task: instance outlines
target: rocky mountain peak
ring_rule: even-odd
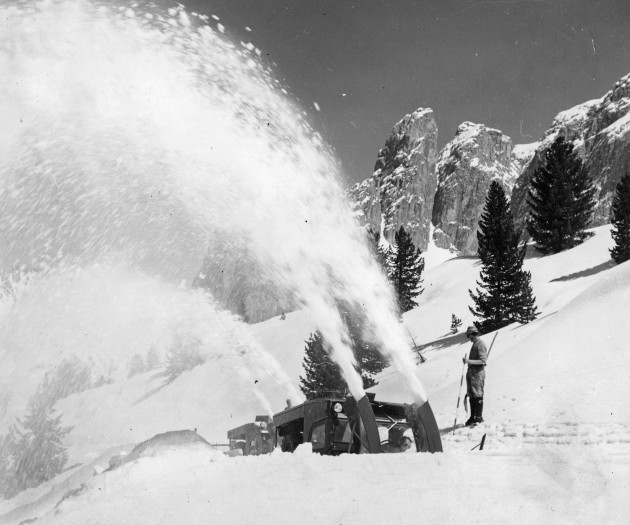
[[[624,99],[630,98],[630,74],[628,74],[615,83],[612,90],[605,95],[604,100],[604,104],[608,104],[618,102]]]
[[[454,139],[445,146],[440,153],[436,167],[437,185],[432,218],[433,223],[436,228],[434,239],[437,246],[456,250],[460,253],[467,255],[476,253],[477,245],[476,232],[479,219],[484,207],[486,195],[492,180],[498,180],[503,184],[507,194],[511,191],[515,178],[512,162],[512,140],[500,131],[483,125],[465,121],[458,128]]]
[[[389,243],[393,242],[395,233],[402,225],[411,234],[414,244],[424,250],[428,244],[432,211],[436,182],[434,169],[437,155],[437,128],[432,110],[428,108],[419,108],[396,123],[383,148],[379,150],[373,175],[369,178],[348,190],[348,197],[355,203],[357,212],[363,222],[373,230],[381,233]]]

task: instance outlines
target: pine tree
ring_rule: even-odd
[[[85,391],[93,387],[90,367],[84,363],[75,355],[62,359],[55,368],[45,373],[42,383],[39,386],[40,395],[46,396],[45,403],[51,407],[58,401],[67,397],[73,394]]]
[[[595,203],[595,189],[592,182],[570,142],[565,142],[563,137],[558,137],[545,154],[545,164],[537,169],[533,174],[528,192],[528,204],[530,209],[527,221],[527,229],[534,240],[539,251],[544,254],[556,253],[578,245],[586,238],[585,230],[590,223]]]
[[[197,343],[186,343],[179,336],[172,344],[167,357],[166,368],[166,372],[169,384],[186,371],[191,370],[205,362],[205,360],[200,351]]]
[[[502,187],[497,181],[492,181],[486,200],[486,204],[480,220],[477,234],[478,244],[478,252],[482,265],[477,292],[468,291],[476,306],[469,310],[481,320],[474,323],[481,333],[491,332],[514,322],[525,323],[535,319],[538,314],[531,286],[531,274],[522,269],[525,250],[518,247],[519,235],[515,231],[510,207]]]
[[[61,422],[61,415],[55,416],[52,408],[46,401],[45,394],[41,389],[29,401],[26,418],[19,422],[24,431],[18,431],[17,452],[15,459],[15,470],[14,475],[16,487],[18,491],[36,487],[62,473],[68,459],[67,451],[62,442],[64,437],[71,431],[72,427],[62,427]]]
[[[452,314],[452,318],[451,325],[450,329],[453,334],[457,333],[457,332],[459,328],[462,324],[462,320],[459,318],[454,315],[456,314]]]
[[[361,375],[364,390],[378,384],[374,376],[383,370],[388,364],[380,353],[369,332],[367,322],[361,308],[357,305],[351,305],[339,300],[337,306],[338,310],[347,328],[349,338],[346,342],[352,350],[357,364],[356,371]],[[305,377],[300,376],[300,388],[308,399],[319,397],[324,394],[334,392],[343,395],[348,392],[347,384],[337,364],[332,361],[326,349],[326,342],[318,330],[306,341],[305,354],[303,365],[305,372]]]
[[[354,346],[354,354],[358,364],[363,383],[363,388],[367,389],[377,385],[379,381],[376,381],[375,376],[377,374],[385,368],[385,365],[382,357],[373,345],[362,341],[357,341]]]
[[[612,227],[611,235],[616,244],[610,251],[613,260],[618,264],[630,260],[630,174],[626,173],[616,186],[616,190],[611,209],[612,211]]]
[[[531,272],[526,271],[522,270],[516,274],[515,285],[517,292],[512,298],[512,319],[521,324],[525,324],[536,319],[540,313],[537,308],[535,303],[536,299],[533,294],[533,290],[531,286]],[[525,253],[525,249],[523,249],[522,254],[524,258]],[[521,260],[521,267],[522,269],[522,258]]]
[[[361,308],[357,305],[352,306],[344,303],[339,303],[338,308],[347,327],[350,340],[349,342],[358,365],[357,371],[361,374],[363,382],[363,388],[366,389],[377,385],[378,383],[373,377],[382,371],[388,364],[378,350],[377,345],[373,342],[373,338],[367,329],[369,325]]]
[[[0,436],[0,498],[4,498],[9,499],[16,495],[20,490],[17,485],[15,474],[15,463],[19,453],[18,442],[18,432],[12,424],[8,431],[4,436]]]
[[[391,258],[391,274],[390,278],[396,295],[400,312],[403,313],[410,310],[417,305],[415,298],[419,296],[423,291],[421,286],[422,282],[422,273],[424,269],[424,260],[421,256],[421,252],[413,243],[411,237],[401,225],[395,236],[395,248]]]
[[[307,399],[312,399],[320,397],[326,393],[336,392],[343,397],[347,392],[347,385],[337,364],[332,361],[326,349],[324,340],[320,332],[316,331],[306,342],[305,353],[303,361],[303,365],[305,372],[304,377],[300,376],[300,388]]]

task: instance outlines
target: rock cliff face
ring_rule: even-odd
[[[265,269],[261,266],[247,249],[247,247],[215,238],[210,240],[208,253],[205,258],[201,269],[192,285],[209,291],[220,307],[226,309],[239,316],[248,323],[260,322],[282,313],[291,311],[295,304],[289,296],[280,294],[281,288],[266,274]]]
[[[434,202],[432,220],[436,228],[434,238],[436,246],[454,249],[463,255],[474,255],[477,250],[476,232],[478,223],[485,204],[485,200],[491,181],[500,180],[509,196],[515,176],[512,158],[512,140],[499,131],[480,124],[465,122],[459,126],[454,140],[447,144],[440,153],[436,168],[437,176],[437,189]]]
[[[435,164],[437,156],[437,129],[432,110],[420,108],[413,113],[405,117],[395,125],[383,148],[379,152],[373,175],[361,183],[348,190],[348,197],[354,203],[358,214],[364,223],[368,225],[375,231],[382,233],[389,243],[393,242],[395,233],[402,224],[411,235],[414,243],[423,250],[427,248],[436,187]]]
[[[600,99],[592,100],[560,113],[556,116],[551,127],[540,142],[531,160],[525,167],[514,187],[512,198],[512,205],[517,223],[523,230],[528,209],[526,202],[527,189],[533,173],[541,166],[546,151],[558,135],[573,143],[597,187],[596,199],[598,203],[595,212],[593,226],[609,222],[610,207],[616,185],[625,172],[630,170],[630,75],[626,75],[614,85],[613,89]]]
[[[513,191],[518,179],[533,158],[541,142],[533,142],[535,143],[523,144],[517,144],[513,146],[511,158],[511,174],[507,184]]]

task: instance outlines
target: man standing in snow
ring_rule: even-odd
[[[466,331],[466,335],[473,344],[471,348],[469,356],[463,358],[464,363],[468,364],[468,368],[466,376],[467,388],[471,413],[469,420],[466,423],[467,426],[484,422],[482,417],[485,374],[485,369],[488,351],[485,343],[480,339],[478,329],[474,326],[469,326]]]

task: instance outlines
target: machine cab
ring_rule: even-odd
[[[338,455],[344,453],[392,453],[410,450],[435,452],[441,450],[441,443],[436,424],[434,435],[429,436],[415,408],[409,405],[376,401],[373,394],[369,394],[357,403],[353,398],[331,397],[310,400],[274,415],[275,437],[276,444],[284,451],[293,451],[302,442],[311,442],[313,452],[329,455]]]
[[[274,430],[272,418],[266,415],[257,415],[254,423],[248,423],[228,431],[227,435],[228,437],[230,449],[230,455],[257,455],[271,453],[274,447]]]

